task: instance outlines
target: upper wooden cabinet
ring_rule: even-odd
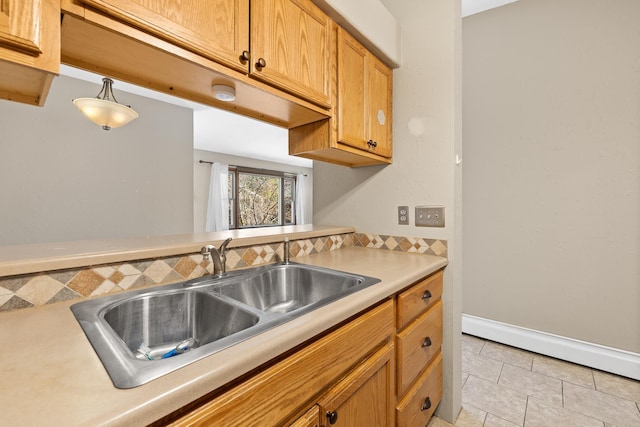
[[[60,58],[60,6],[59,1],[51,0],[0,0],[0,98],[37,105],[43,105],[53,77],[59,72]]]
[[[309,0],[251,0],[251,64],[250,71],[251,75],[266,82],[277,86],[286,91],[297,95],[325,108],[331,108],[329,90],[331,19]]]
[[[333,116],[325,120],[291,129],[289,135],[289,154],[353,167],[392,163],[392,70],[383,63],[339,26],[336,31],[336,43],[333,54],[336,58],[336,85],[332,98]]]
[[[133,25],[186,49],[240,71],[247,71],[247,61],[242,58],[242,53],[249,47],[249,7],[248,0],[210,0],[206,1],[192,0],[179,1],[175,0],[80,0],[84,3],[118,19]]]
[[[337,96],[338,136],[339,142],[386,157],[391,157],[391,113],[392,71],[342,28],[338,32],[338,92]]]
[[[244,73],[287,92],[298,96],[324,108],[330,108],[328,84],[329,70],[328,50],[330,18],[309,0],[213,0],[209,1],[185,0],[79,0],[88,6],[197,54]]]

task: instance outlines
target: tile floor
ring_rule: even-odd
[[[489,341],[468,335],[463,335],[462,340],[462,393],[463,407],[455,426],[462,427],[614,427],[640,427],[640,382]],[[448,422],[435,418],[430,422],[429,427],[451,427]]]

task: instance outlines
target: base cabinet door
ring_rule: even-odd
[[[393,344],[389,343],[366,360],[337,384],[322,398],[318,402],[325,426],[348,427],[358,427],[362,426],[373,427],[386,427],[393,424],[391,385],[393,380],[393,368],[392,364]]]

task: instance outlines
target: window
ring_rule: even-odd
[[[229,223],[231,229],[291,225],[295,224],[295,193],[296,177],[284,172],[236,167],[229,169]]]

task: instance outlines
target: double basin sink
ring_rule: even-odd
[[[132,388],[152,380],[337,300],[379,282],[379,279],[313,266],[290,262],[229,272],[220,277],[208,276],[183,282],[88,300],[71,306],[72,311],[117,388]]]

